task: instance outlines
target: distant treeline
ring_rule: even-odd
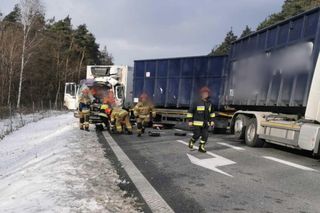
[[[13,11],[5,15],[0,14],[0,107],[12,105],[18,108],[21,106],[30,106],[34,103],[45,102],[51,100],[53,105],[60,103],[63,99],[64,84],[67,80],[76,82],[85,77],[85,67],[89,64],[112,64],[112,57],[107,51],[105,47],[101,52],[94,36],[90,31],[85,24],[73,27],[69,16],[62,20],[46,19],[43,7],[40,0],[21,0],[20,4],[14,6]]]
[[[259,30],[265,28],[296,15],[316,7],[320,7],[320,0],[285,0],[282,6],[282,10],[280,12],[269,15],[266,19],[259,24],[256,30]],[[227,34],[224,41],[220,44],[213,48],[209,55],[225,55],[229,53],[231,46],[232,43],[238,39],[238,36],[234,34],[234,33],[231,29]],[[245,26],[247,27],[245,28],[240,36],[240,38],[247,36],[254,32],[249,26]]]

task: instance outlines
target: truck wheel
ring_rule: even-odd
[[[257,122],[256,118],[253,118],[248,121],[248,124],[245,129],[245,141],[246,145],[253,147],[262,147],[264,145],[264,141],[258,137],[257,132]]]
[[[238,114],[234,122],[234,136],[238,139],[244,139],[245,137],[245,131],[248,120],[248,117],[244,115],[240,114]]]

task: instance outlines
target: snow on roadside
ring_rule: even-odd
[[[55,115],[58,115],[62,113],[61,111],[42,111],[44,112],[39,112],[27,114],[16,114],[10,118],[4,119],[0,119],[0,140],[10,133],[18,129],[31,122],[35,122],[47,117]]]
[[[116,185],[119,181],[119,177],[109,161],[104,156],[104,152],[94,131],[90,132],[80,131],[72,113],[47,118],[27,125],[7,136],[0,143],[0,212],[112,212],[137,212],[135,199],[130,197],[124,198],[124,192]]]

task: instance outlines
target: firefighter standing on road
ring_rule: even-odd
[[[138,136],[139,137],[144,133],[145,127],[151,120],[151,114],[153,118],[154,116],[155,118],[155,113],[153,110],[153,106],[150,101],[147,94],[145,93],[143,93],[140,97],[139,101],[133,110],[134,112],[134,114],[137,120]]]
[[[94,98],[91,93],[89,88],[86,86],[81,90],[81,94],[79,98],[79,121],[80,129],[83,130],[85,130],[84,129],[88,131],[89,129],[89,121],[90,105]]]
[[[114,126],[117,133],[122,133],[123,131],[123,124],[126,129],[128,134],[132,134],[132,126],[130,122],[129,115],[128,111],[125,110],[120,107],[113,107],[111,114],[111,124]]]
[[[210,100],[210,91],[208,87],[205,87],[201,88],[200,93],[201,99],[195,102],[194,102],[193,106],[189,109],[189,111],[187,115],[187,119],[189,120],[189,125],[194,127],[193,128],[193,135],[189,142],[189,149],[193,149],[194,144],[200,137],[200,142],[199,151],[204,153],[206,152],[205,145],[207,141],[208,137],[208,134],[209,126],[213,126],[213,121],[212,121],[215,116],[214,112],[212,111],[214,110],[212,104]]]

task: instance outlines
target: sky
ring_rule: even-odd
[[[54,17],[58,20],[70,15],[73,25],[75,26],[85,23],[89,29],[95,36],[101,48],[106,45],[109,52],[113,55],[115,64],[120,64],[133,65],[133,61],[139,59],[161,58],[187,56],[204,55],[208,54],[214,46],[220,43],[224,38],[226,33],[232,28],[236,34],[240,34],[247,24],[248,26],[255,29],[259,23],[272,13],[280,11],[283,0],[42,0],[45,7],[47,19]],[[13,7],[20,0],[1,0],[0,7],[0,11],[4,14],[9,13]]]

